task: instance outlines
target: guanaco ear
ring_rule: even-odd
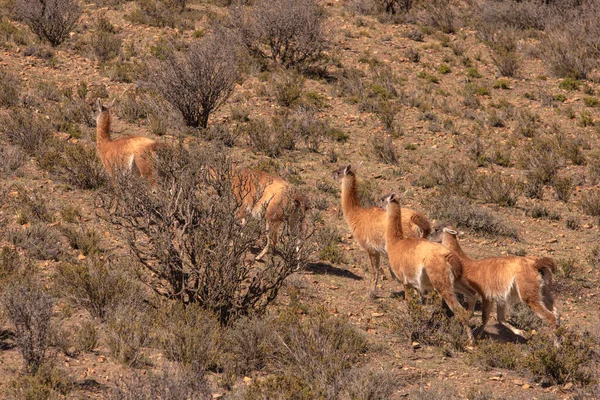
[[[117,99],[116,96],[109,104],[105,106],[108,109],[112,108],[114,105]]]
[[[394,201],[395,199],[396,201],[396,195],[394,193],[390,194],[387,198],[387,202],[390,203]]]
[[[348,165],[344,170],[344,174],[347,175],[351,172],[351,165]]]
[[[455,230],[448,228],[443,228],[443,232],[456,236],[458,235],[458,232]]]
[[[100,112],[104,111],[104,105],[102,104],[102,100],[99,98],[97,98],[96,103],[97,111]]]

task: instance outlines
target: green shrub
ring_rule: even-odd
[[[589,334],[580,335],[562,328],[557,331],[560,342],[560,347],[554,346],[554,341],[550,333],[543,331],[536,335],[528,342],[527,349],[528,354],[522,362],[526,369],[546,383],[563,385],[568,382],[585,385],[590,383],[594,377],[594,351],[596,345]]]
[[[510,83],[508,79],[499,79],[495,81],[492,87],[495,89],[501,89],[506,90],[510,89]]]
[[[488,371],[494,368],[499,368],[511,370],[517,369],[520,357],[523,357],[521,345],[512,343],[501,343],[491,340],[479,341],[477,351],[471,354],[469,358],[472,363],[479,365]]]
[[[562,89],[571,91],[575,91],[579,90],[581,82],[578,80],[570,78],[564,78],[559,84],[559,88]]]
[[[272,87],[276,100],[281,107],[292,107],[302,96],[303,92],[304,78],[299,74],[292,71],[290,72],[281,72],[273,81]]]

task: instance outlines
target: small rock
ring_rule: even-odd
[[[247,376],[246,375],[243,379],[244,382],[248,384],[250,384],[252,382],[252,378],[251,378]]]
[[[546,242],[550,244],[553,243],[557,243],[558,241],[558,239],[554,238],[549,240]]]
[[[420,343],[416,341],[413,341],[412,344],[412,348],[415,349],[420,349],[421,347]]]
[[[528,384],[524,384],[522,387],[522,389],[529,389],[532,387]]]
[[[372,316],[375,317],[380,317],[384,315],[383,313],[372,313]]]
[[[565,385],[564,385],[563,389],[566,390],[570,390],[573,386],[574,385],[570,382],[568,383]]]
[[[86,258],[86,256],[82,254],[79,254],[77,258],[79,259],[77,260],[85,260]]]

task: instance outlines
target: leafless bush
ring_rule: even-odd
[[[554,177],[552,182],[552,186],[559,200],[563,202],[568,202],[573,192],[575,185],[571,176],[563,175],[558,175]]]
[[[245,15],[241,7],[236,9],[241,37],[248,49],[254,54],[281,64],[287,68],[293,67],[308,68],[317,66],[323,62],[327,45],[323,24],[325,17],[318,4],[315,0],[258,0],[251,11]]]
[[[76,228],[72,228],[67,226],[62,228],[62,232],[67,238],[72,248],[81,252],[85,256],[94,255],[102,251],[100,244],[101,238],[99,233],[94,229],[81,225]]]
[[[96,189],[102,187],[107,181],[105,170],[94,148],[88,146],[76,144],[67,144],[64,150],[63,157],[58,168],[60,175],[69,183],[81,189]]]
[[[21,91],[21,84],[19,79],[13,74],[5,68],[0,68],[0,106],[8,108],[15,105],[19,102]]]
[[[509,237],[518,240],[518,232],[516,228],[507,224],[500,218],[492,214],[488,210],[473,204],[468,199],[458,196],[445,195],[433,197],[430,203],[430,210],[432,218],[438,219],[457,226],[467,228],[484,235],[497,235]]]
[[[386,135],[382,133],[378,133],[371,136],[370,140],[370,144],[373,152],[377,158],[381,161],[385,163],[394,165],[398,163],[398,156],[394,145],[390,136]]]
[[[130,377],[121,379],[117,384],[117,388],[111,393],[109,398],[112,400],[146,400],[157,399],[180,400],[208,400],[212,398],[211,393],[210,386],[204,378],[186,370],[180,370],[174,369],[170,370],[165,368],[161,373],[153,373],[147,374],[146,371],[140,372],[134,371]]]
[[[20,147],[30,155],[36,155],[44,145],[46,141],[50,138],[52,133],[49,124],[31,110],[20,108],[10,109],[7,114],[2,116],[1,121],[2,129],[8,139],[11,143]]]
[[[552,137],[541,137],[525,146],[520,161],[521,166],[527,168],[526,176],[527,180],[526,194],[532,197],[540,198],[543,186],[552,182],[558,171],[564,165],[564,161],[556,142]]]
[[[527,138],[533,138],[536,134],[538,127],[540,123],[540,118],[538,114],[533,113],[527,109],[524,108],[517,111],[515,117],[514,127],[514,131],[518,133]]]
[[[185,367],[191,369],[197,376],[201,377],[206,369],[215,368],[222,353],[222,333],[217,319],[211,314],[194,304],[184,308],[182,304],[176,304],[171,307],[162,311],[159,320],[159,326],[156,331],[157,339],[166,357],[170,360],[179,362]]]
[[[344,9],[348,11],[351,15],[374,15],[378,13],[382,10],[381,2],[377,0],[348,0],[344,2]]]
[[[398,385],[398,378],[394,373],[387,371],[370,371],[366,368],[356,369],[350,372],[347,377],[348,382],[342,390],[347,399],[358,399],[381,400],[389,399],[397,389]]]
[[[133,286],[124,275],[123,266],[119,264],[115,266],[107,260],[102,260],[97,257],[91,257],[81,264],[62,263],[58,266],[54,279],[58,292],[76,306],[85,308],[93,317],[105,320],[109,315],[113,311],[131,295]]]
[[[230,36],[224,32],[218,32],[191,46],[185,54],[171,57],[154,65],[149,79],[151,84],[180,112],[188,126],[206,128],[211,114],[224,104],[232,93],[236,82],[237,73],[236,60],[236,47]]]
[[[9,247],[2,247],[0,250],[0,283],[4,289],[7,283],[16,277],[31,275],[31,268],[32,264],[28,262],[25,258],[21,257],[16,249]]]
[[[2,299],[8,315],[15,328],[16,340],[25,361],[27,371],[32,374],[36,373],[44,361],[46,350],[48,346],[51,330],[50,320],[52,315],[53,302],[49,295],[40,288],[30,284],[15,283],[8,286]]]
[[[260,312],[275,298],[286,277],[306,262],[308,241],[301,239],[303,230],[296,221],[302,220],[298,210],[283,210],[287,221],[285,231],[276,250],[279,256],[270,258],[263,264],[248,258],[251,248],[261,236],[261,224],[252,220],[244,225],[237,216],[243,203],[234,194],[234,189],[247,196],[248,182],[241,182],[223,149],[179,148],[160,151],[157,163],[159,182],[156,188],[149,188],[144,181],[117,174],[114,186],[115,193],[109,190],[99,195],[99,204],[107,213],[106,217],[113,223],[123,227],[127,236],[130,249],[143,268],[150,273],[139,276],[160,295],[186,303],[194,303],[216,314],[220,322],[225,324],[231,319],[254,310]]]
[[[81,14],[81,8],[72,0],[15,0],[15,12],[18,17],[26,23],[39,38],[48,40],[52,46],[56,46],[60,44],[69,37],[70,32],[75,28]]]

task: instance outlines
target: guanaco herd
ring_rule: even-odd
[[[556,267],[552,259],[545,257],[494,257],[476,260],[467,256],[459,245],[457,231],[449,226],[433,227],[427,217],[421,213],[400,206],[400,197],[393,193],[386,198],[386,210],[376,207],[362,208],[359,199],[356,172],[350,165],[332,172],[332,176],[341,181],[341,199],[343,215],[353,236],[369,257],[372,281],[371,297],[375,297],[381,271],[380,264],[381,255],[388,256],[391,275],[405,286],[405,295],[408,300],[415,289],[421,295],[432,289],[438,293],[463,325],[471,344],[482,335],[496,301],[498,322],[522,337],[525,333],[506,322],[506,308],[509,304],[521,301],[554,329],[559,326],[559,313],[554,304],[551,289],[552,277]],[[267,244],[255,259],[260,260],[276,246],[279,232],[286,219],[283,210],[292,210],[288,223],[293,224],[302,223],[309,205],[308,198],[292,191],[292,186],[280,177],[258,170],[240,169],[233,175],[234,194],[242,206],[237,215],[243,221],[248,215],[265,221],[267,232]],[[152,185],[156,185],[154,159],[157,149],[166,144],[142,136],[131,136],[112,140],[110,133],[111,124],[110,107],[98,100],[97,133],[97,151],[109,176],[113,177],[115,168],[123,168],[148,179]],[[473,312],[477,299],[482,302],[482,324],[472,333],[468,325],[469,317]],[[463,294],[468,302],[469,314],[457,300],[456,292]]]

